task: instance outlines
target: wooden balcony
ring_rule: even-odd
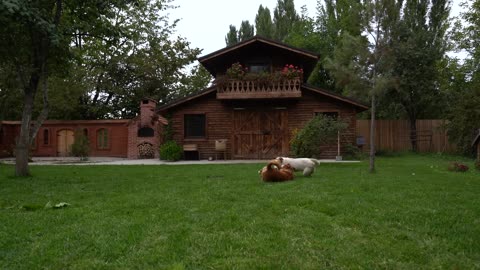
[[[300,78],[295,78],[287,80],[271,81],[267,83],[263,82],[244,80],[227,80],[218,85],[217,94],[217,99],[253,99],[276,98],[297,98],[301,97],[301,86],[302,82]]]

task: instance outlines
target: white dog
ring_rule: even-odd
[[[315,170],[315,166],[320,164],[319,160],[311,158],[296,158],[280,157],[275,158],[280,161],[282,165],[285,164],[289,164],[297,171],[303,171],[303,175],[306,176],[311,176]]]

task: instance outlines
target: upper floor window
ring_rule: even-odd
[[[107,149],[108,147],[109,140],[108,136],[108,132],[107,129],[103,128],[97,131],[97,148],[100,149]]]
[[[248,65],[249,71],[249,72],[254,73],[270,72],[270,66],[268,64],[262,63],[253,63]]]
[[[186,114],[184,117],[184,137],[187,138],[205,138],[206,136],[206,118],[205,114]]]
[[[48,145],[49,143],[49,131],[48,129],[44,129],[43,132],[43,143],[44,145]]]

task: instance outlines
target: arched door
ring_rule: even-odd
[[[61,130],[57,132],[57,156],[65,157],[70,155],[71,147],[74,142],[74,133],[72,130],[68,130],[64,129],[66,130]]]

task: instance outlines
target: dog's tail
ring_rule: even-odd
[[[319,160],[312,158],[311,159],[313,163],[314,161],[315,165],[319,165],[320,164],[320,160]]]

